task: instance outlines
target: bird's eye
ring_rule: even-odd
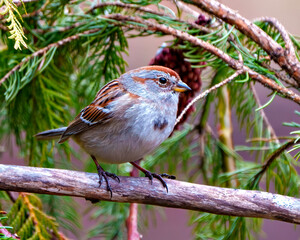
[[[167,79],[164,77],[160,77],[159,79],[159,83],[164,84],[168,83],[167,82]]]

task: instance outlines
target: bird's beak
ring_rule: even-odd
[[[178,82],[176,86],[173,87],[173,90],[179,92],[184,92],[192,89],[188,86],[188,85],[183,82]]]

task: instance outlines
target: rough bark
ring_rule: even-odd
[[[0,190],[4,190],[48,194],[74,196],[94,200],[102,200],[106,201],[138,203],[156,205],[175,208],[187,209],[225,215],[248,217],[254,217],[278,220],[298,224],[300,224],[300,199],[265,192],[224,188],[203,185],[173,180],[166,179],[169,189],[168,194],[158,180],[154,180],[151,186],[148,178],[124,177],[120,177],[120,183],[110,179],[113,195],[111,199],[104,183],[100,188],[97,174],[64,170],[5,165],[0,164]]]

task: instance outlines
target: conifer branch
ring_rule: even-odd
[[[259,82],[266,87],[281,94],[285,97],[293,101],[298,104],[300,104],[300,96],[295,93],[291,90],[277,84],[277,83],[263,75],[258,73],[246,66],[241,62],[232,58],[227,54],[216,47],[202,40],[187,33],[170,27],[165,25],[156,23],[152,21],[142,19],[138,17],[128,16],[120,14],[111,14],[103,17],[120,21],[129,21],[139,23],[145,25],[145,28],[140,25],[136,25],[127,23],[126,25],[136,29],[148,29],[157,32],[162,32],[166,34],[171,35],[185,41],[189,42],[195,46],[198,46],[216,56],[228,64],[232,68],[236,70],[241,70],[248,73],[251,78]]]
[[[254,18],[253,22],[259,21],[262,22],[266,22],[272,24],[278,31],[281,35],[285,43],[285,48],[287,52],[288,50],[288,54],[292,54],[290,55],[295,59],[296,59],[295,50],[292,42],[287,31],[284,27],[276,18],[270,17],[263,17],[255,19]]]
[[[130,4],[126,4],[119,2],[103,2],[105,3],[100,3],[96,5],[87,11],[86,13],[91,13],[96,9],[105,7],[110,6],[114,6],[126,9],[130,9],[141,12],[148,13],[158,16],[166,16],[166,14],[144,7],[137,6]],[[172,19],[177,21],[178,22],[182,23],[187,24],[196,29],[198,29],[206,33],[211,33],[212,31],[212,30],[208,28],[197,24],[192,22],[187,22],[177,18],[172,17],[174,16],[168,16]]]
[[[84,32],[73,35],[58,41],[58,42],[53,43],[35,52],[28,56],[22,61],[9,71],[0,81],[0,85],[1,87],[2,83],[6,81],[13,73],[17,71],[26,63],[31,59],[33,59],[33,58],[44,54],[48,51],[53,47],[59,47],[64,45],[72,41],[77,39],[83,35],[94,33],[100,30],[98,29],[93,29],[85,31]]]
[[[52,169],[6,165],[0,164],[0,189],[3,190],[27,192],[46,194],[74,196],[89,199],[118,202],[138,203],[155,205],[167,207],[187,209],[206,212],[223,215],[247,217],[254,217],[270,219],[293,223],[300,224],[300,199],[266,192],[224,188],[203,185],[167,179],[165,180],[170,188],[168,194],[159,181],[154,180],[152,186],[148,178],[124,177],[120,177],[121,183],[111,180],[110,183],[113,192],[112,199],[104,184],[99,188],[98,175],[93,173],[80,172],[57,169]]]
[[[295,56],[294,52],[288,50],[284,50],[281,46],[266,33],[252,22],[238,14],[238,12],[233,10],[217,1],[213,0],[185,0],[183,1],[194,5],[206,12],[213,15],[234,26],[241,32],[250,38],[262,47],[272,58],[275,62],[279,64],[282,68],[286,70],[288,74],[296,80],[300,85],[300,64]]]
[[[291,139],[291,140],[287,142],[284,144],[271,154],[261,168],[261,170],[254,176],[252,181],[251,182],[252,186],[251,186],[252,188],[254,184],[258,184],[259,180],[261,179],[263,175],[271,165],[276,159],[278,157],[287,149],[294,145],[295,143],[295,139]]]

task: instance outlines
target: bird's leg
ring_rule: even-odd
[[[107,177],[113,178],[113,179],[118,181],[120,184],[120,180],[119,177],[115,174],[104,171],[104,170],[100,165],[94,156],[91,155],[92,158],[97,168],[97,172],[99,177],[99,183],[101,187],[103,177],[105,181],[107,186],[107,191],[109,191],[112,198],[112,191]]]
[[[161,177],[165,177],[169,179],[176,179],[176,177],[172,175],[169,175],[165,173],[162,174],[152,173],[149,171],[145,169],[138,165],[138,163],[136,163],[140,160],[134,162],[130,162],[130,163],[145,174],[145,176],[149,178],[152,185],[152,181],[154,177],[155,178],[159,180],[163,185],[166,189],[168,193],[168,188],[167,184],[163,178]]]

